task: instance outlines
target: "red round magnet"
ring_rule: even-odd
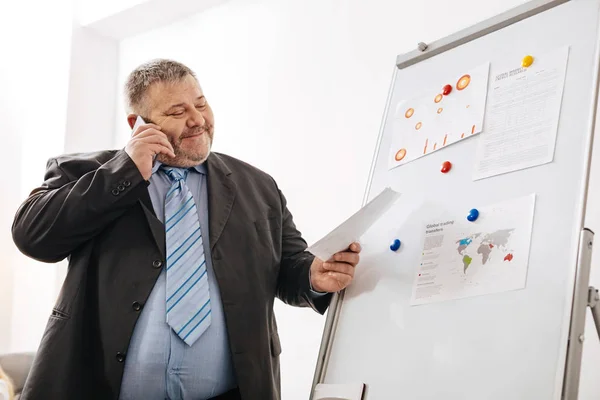
[[[443,95],[448,95],[452,90],[452,86],[448,84],[444,86],[443,91]]]
[[[449,161],[445,161],[442,165],[441,171],[442,173],[446,173],[449,172],[452,166],[452,165]]]

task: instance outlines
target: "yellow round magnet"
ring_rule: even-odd
[[[522,66],[526,68],[532,65],[534,58],[530,55],[528,55],[524,57],[522,61]]]

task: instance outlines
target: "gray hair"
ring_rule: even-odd
[[[197,79],[195,73],[189,68],[183,64],[169,59],[156,59],[147,62],[139,66],[130,73],[125,84],[125,99],[127,111],[141,114],[145,107],[144,101],[147,91],[152,84],[159,82],[179,82],[188,75]]]

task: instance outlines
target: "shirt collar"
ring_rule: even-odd
[[[206,164],[205,162],[203,163],[190,168],[206,176],[207,172]],[[152,170],[152,174],[156,173],[162,164],[159,160],[155,160]]]

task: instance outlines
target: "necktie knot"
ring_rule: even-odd
[[[162,169],[172,182],[177,182],[181,180],[185,180],[186,177],[189,169],[161,166]]]

